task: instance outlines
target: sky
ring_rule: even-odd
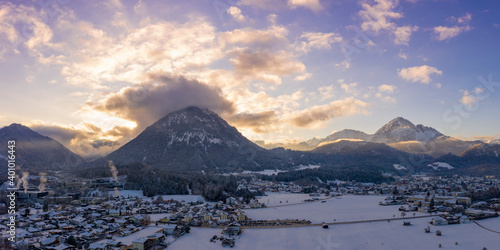
[[[50,0],[30,1],[0,1],[0,127],[15,123],[21,123],[44,135],[54,138],[82,156],[89,157],[109,153],[135,137],[147,127],[168,113],[190,106],[200,106],[212,109],[249,139],[270,142],[294,142],[328,135],[347,128],[373,133],[393,118],[404,117],[414,123],[434,127],[444,134],[464,139],[499,138],[500,110],[500,7],[499,1],[419,0],[363,0],[351,1],[301,0],[216,0],[212,1],[126,0],[88,1]]]

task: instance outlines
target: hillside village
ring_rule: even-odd
[[[219,202],[205,202],[201,196],[188,195],[171,198],[167,196],[145,197],[136,192],[132,194],[127,190],[107,185],[113,183],[112,179],[98,181],[102,184],[97,190],[77,199],[73,197],[54,197],[50,189],[42,192],[34,190],[18,191],[18,199],[22,202],[17,216],[18,226],[18,249],[83,249],[151,249],[155,247],[164,248],[190,231],[191,227],[219,228],[224,237],[231,240],[246,228],[272,228],[304,226],[321,226],[303,218],[273,219],[252,218],[247,215],[249,210],[312,203],[349,195],[386,197],[379,205],[392,207],[395,215],[386,219],[406,218],[428,216],[431,225],[439,225],[463,223],[497,216],[500,209],[500,200],[494,197],[500,190],[500,179],[492,177],[431,177],[423,175],[414,175],[410,177],[398,177],[395,184],[383,184],[335,181],[319,185],[301,186],[293,183],[264,181],[255,177],[238,182],[239,188],[266,193],[276,193],[306,195],[304,199],[297,201],[280,200],[270,204],[265,195],[244,203],[242,197],[229,197]],[[0,226],[3,236],[7,236],[6,228]],[[6,225],[8,219],[4,215],[2,225]],[[335,224],[335,220],[324,222]]]

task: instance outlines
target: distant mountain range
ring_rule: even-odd
[[[450,153],[458,156],[475,145],[485,144],[480,141],[463,141],[444,135],[432,127],[428,127],[420,124],[415,125],[408,120],[401,117],[397,117],[386,124],[382,127],[374,134],[368,134],[359,130],[346,129],[336,132],[324,138],[314,138],[300,143],[278,144],[258,144],[266,148],[282,147],[297,150],[311,150],[324,145],[337,142],[341,140],[362,141],[379,143],[383,143],[402,151],[415,154],[426,154],[434,157],[438,157]],[[496,140],[489,140],[489,144],[495,144]]]
[[[249,140],[215,113],[207,109],[195,107],[190,107],[168,114],[147,128],[135,138],[107,156],[92,162],[84,163],[83,167],[107,165],[109,159],[118,164],[144,163],[154,167],[172,170],[216,172],[228,172],[245,170],[286,169],[301,165],[317,164],[344,167],[376,168],[384,171],[409,172],[429,169],[427,165],[436,162],[445,162],[457,168],[468,168],[480,166],[482,170],[500,165],[500,145],[492,143],[488,144],[480,141],[463,141],[446,136],[433,128],[414,124],[403,118],[399,117],[389,122],[372,135],[359,131],[347,129],[332,134],[323,139],[317,138],[294,144],[280,144],[278,148],[266,149],[260,146],[272,147],[277,145],[263,144],[259,142],[255,143]],[[83,162],[83,159],[52,139],[41,135],[19,124],[13,124],[0,130],[0,142],[4,145],[11,139],[17,139],[19,163],[23,169],[45,170],[50,169],[67,169]],[[0,154],[0,161],[6,156]]]

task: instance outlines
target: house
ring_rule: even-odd
[[[146,238],[139,238],[141,239],[134,240],[133,243],[133,249],[140,250],[147,250],[152,248],[154,244],[153,240]]]
[[[229,205],[234,205],[236,202],[236,198],[232,197],[230,197],[226,199],[226,204]]]
[[[91,250],[107,250],[111,249],[107,244],[103,243],[93,242],[95,243],[90,244],[88,249]]]
[[[184,222],[188,223],[192,221],[193,217],[190,215],[185,215],[183,221],[184,219]]]
[[[241,233],[241,225],[237,223],[231,223],[223,229],[222,233],[229,236],[233,236],[237,235]]]
[[[115,222],[116,223],[120,225],[121,226],[125,225],[127,222],[127,220],[121,219],[116,219]]]
[[[94,235],[94,233],[86,232],[85,233],[81,233],[81,237],[86,240],[90,240],[93,239]]]
[[[165,235],[162,233],[156,233],[154,234],[147,237],[147,238],[153,241],[153,244],[157,244],[164,241],[165,239]]]
[[[59,245],[54,247],[50,247],[51,250],[76,250],[77,248],[73,246],[69,245],[61,244]]]
[[[166,235],[173,235],[174,232],[177,226],[178,225],[172,224],[168,224],[163,226],[163,233]]]
[[[245,221],[249,219],[244,213],[240,213],[237,217],[238,221]]]
[[[142,224],[144,220],[144,217],[140,215],[136,215],[131,217],[130,216],[129,221],[130,221],[134,224]]]
[[[44,239],[40,242],[41,246],[48,247],[52,246],[56,246],[60,244],[59,243],[58,239],[52,238],[46,238]]]
[[[212,215],[211,215],[207,213],[207,214],[204,215],[203,218],[204,221],[211,221],[212,219]]]
[[[165,223],[169,223],[171,220],[171,216],[167,216],[163,218],[160,220],[160,222]]]
[[[447,225],[448,223],[449,222],[445,219],[440,217],[434,217],[431,222],[432,225],[436,226],[443,225]]]
[[[121,210],[116,209],[112,209],[108,211],[109,216],[117,217],[118,216],[122,215]]]

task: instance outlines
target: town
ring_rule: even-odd
[[[478,177],[454,176],[428,176],[424,174],[413,175],[408,177],[395,177],[395,183],[365,183],[350,181],[334,181],[303,186],[290,182],[276,182],[261,180],[258,175],[246,174],[252,178],[238,180],[238,188],[265,194],[246,201],[241,197],[231,197],[215,202],[207,202],[201,195],[161,195],[150,197],[143,196],[141,191],[124,190],[124,176],[63,182],[64,178],[52,176],[42,176],[46,182],[41,189],[23,185],[16,193],[19,206],[17,215],[17,249],[163,249],[181,239],[194,228],[206,228],[219,229],[220,233],[210,238],[198,240],[214,242],[224,246],[234,246],[238,244],[238,239],[246,229],[300,227],[332,227],[338,223],[350,223],[368,221],[384,221],[403,220],[405,225],[411,225],[411,218],[426,218],[430,225],[437,226],[475,222],[478,220],[497,217],[500,210],[500,179],[492,176]],[[259,212],[313,203],[323,204],[340,198],[357,197],[378,197],[379,203],[372,203],[391,212],[379,218],[343,219],[329,218],[318,220],[301,217],[301,214],[284,214],[285,217],[259,216]],[[54,190],[62,188],[74,191],[58,196]],[[7,228],[1,225],[0,229],[4,240],[8,235]],[[9,218],[2,214],[2,225],[7,225]],[[5,239],[1,244],[10,244]]]

